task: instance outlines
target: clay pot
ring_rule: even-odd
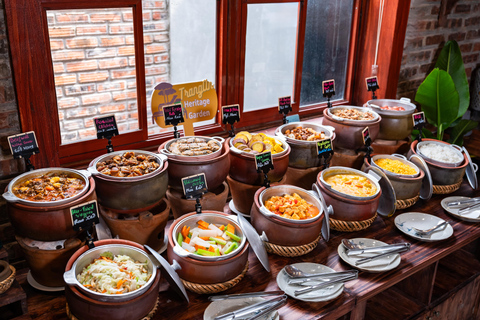
[[[156,303],[158,295],[160,282],[160,272],[157,272],[154,281],[148,290],[141,295],[131,300],[119,302],[108,302],[95,300],[83,294],[74,286],[69,285],[65,287],[65,295],[71,313],[81,320],[102,320],[107,319],[130,320],[142,319],[145,316],[153,309]],[[133,246],[143,250],[143,247],[136,243],[130,241],[118,239],[108,239],[95,242],[95,245],[118,244],[123,244]],[[89,249],[86,245],[74,253],[68,262],[64,271],[70,270],[76,259],[83,253]]]
[[[335,148],[340,148],[356,150],[364,145],[362,134],[362,132],[368,125],[371,140],[374,141],[378,135],[380,127],[381,118],[380,116],[375,120],[360,121],[352,120],[338,120],[333,118],[328,108],[325,108],[323,112],[324,116],[323,121],[323,125],[326,125],[334,127],[336,136]],[[347,108],[366,109],[364,111],[369,111],[369,109],[357,107],[343,106],[339,107],[334,107],[330,109],[343,108]]]
[[[96,158],[90,164],[88,170],[92,173],[97,185],[96,190],[99,202],[103,206],[114,212],[135,214],[153,208],[165,195],[168,184],[168,169],[169,165],[166,156],[139,150],[132,150],[137,154],[157,157],[156,158],[161,167],[158,169],[146,175],[134,177],[114,177],[99,173],[96,169],[96,163],[109,159],[116,155],[120,155],[129,150],[106,154]]]
[[[283,184],[296,186],[304,189],[311,190],[312,184],[316,182],[317,177],[318,173],[324,169],[324,167],[315,167],[304,169],[300,169],[292,167],[288,167],[285,177],[285,182],[281,184]]]
[[[90,187],[85,194],[71,202],[65,203],[61,205],[57,205],[53,204],[47,207],[38,207],[26,205],[18,203],[7,202],[7,211],[11,222],[17,234],[32,239],[44,241],[51,241],[67,239],[77,236],[79,232],[73,230],[71,217],[70,208],[77,205],[97,199],[95,191],[96,184],[93,178],[90,178]]]
[[[264,175],[262,172],[257,172],[256,167],[254,154],[237,150],[238,152],[231,151],[229,154],[230,160],[230,165],[229,176],[233,179],[242,183],[252,185],[256,185],[260,186],[263,185]],[[283,143],[284,152],[272,155],[272,159],[274,168],[267,173],[270,182],[278,182],[283,178],[287,170],[289,163],[290,146],[286,143]],[[224,142],[225,147],[229,146],[231,137]]]
[[[216,158],[206,160],[190,161],[184,161],[176,159],[169,159],[169,166],[168,170],[169,180],[169,186],[174,189],[183,191],[181,179],[193,175],[200,173],[205,173],[208,190],[213,190],[222,185],[226,178],[230,166],[229,151],[228,145],[224,145],[222,153]],[[159,146],[159,149],[164,149],[166,142]]]
[[[214,190],[203,195],[200,201],[203,210],[223,211],[228,196],[229,190],[228,184],[224,181],[221,186],[220,186]],[[183,215],[191,212],[195,211],[195,206],[196,202],[195,199],[186,199],[183,192],[173,189],[168,188],[166,195],[171,204],[174,219],[177,219]]]
[[[36,241],[26,238],[20,236],[16,236],[16,239],[21,248],[34,279],[41,285],[49,287],[64,287],[63,274],[67,263],[70,258],[85,242],[76,238],[72,238],[65,240],[64,244],[57,249],[54,243],[43,242]],[[40,249],[39,247],[49,247],[51,250]]]
[[[426,163],[431,173],[432,179],[434,185],[452,185],[462,181],[466,168],[469,163],[468,159],[465,153],[463,153],[464,161],[460,166],[456,167],[451,167],[443,165],[435,164],[422,157]],[[413,154],[417,154],[416,147],[419,141],[415,140],[410,146],[410,149],[408,153],[408,158]],[[438,143],[442,143],[446,145],[451,145],[446,142],[433,139],[427,139],[425,138],[421,141],[430,141]],[[420,156],[422,154],[418,154]]]
[[[300,196],[319,208],[320,212],[318,218],[305,224],[295,220],[281,220],[274,216],[268,216],[261,212],[260,208],[263,204],[260,196],[265,187],[262,187],[255,192],[254,201],[250,212],[252,225],[260,235],[264,231],[269,242],[275,244],[283,246],[299,246],[311,243],[317,239],[320,234],[324,216],[322,212],[322,206],[318,198],[314,203],[314,197],[308,194],[306,190],[302,191],[310,197]],[[277,187],[282,192],[278,194],[292,193],[295,192],[300,193],[297,189],[287,185],[278,185]],[[268,191],[273,191],[273,186]]]
[[[99,210],[109,228],[112,232],[114,237],[118,235],[120,238],[136,242],[140,244],[147,244],[155,250],[158,251],[164,244],[164,230],[166,226],[171,207],[169,202],[164,197],[157,206],[148,211],[144,211],[134,217],[120,214],[107,210]]]
[[[249,215],[252,206],[254,202],[254,197],[257,190],[263,186],[251,185],[240,182],[233,179],[229,176],[227,176],[227,181],[230,187],[230,191],[232,196],[232,200],[237,210],[245,215]],[[284,176],[281,181],[270,185],[286,184],[286,176]]]
[[[248,251],[249,245],[247,241],[244,246],[235,255],[222,260],[210,261],[206,261],[188,257],[181,256],[176,253],[174,249],[175,243],[173,237],[173,231],[176,225],[182,223],[183,220],[197,213],[193,212],[180,217],[181,218],[174,221],[169,229],[168,236],[169,243],[167,251],[168,262],[172,264],[175,259],[181,267],[181,269],[176,271],[181,279],[195,283],[205,284],[222,283],[230,280],[241,274],[248,260]],[[209,211],[203,211],[202,213],[214,214],[223,217],[229,216],[223,212]]]
[[[337,147],[331,161],[331,166],[339,166],[352,168],[356,169],[360,169],[362,167],[364,156],[365,158],[365,152],[356,152],[352,150],[342,149]]]

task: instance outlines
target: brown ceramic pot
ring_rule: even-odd
[[[304,189],[311,190],[312,186],[316,181],[317,176],[320,171],[324,169],[324,167],[315,167],[304,169],[300,169],[292,167],[288,167],[285,177],[285,181],[283,184],[296,186]]]
[[[197,214],[193,212],[183,216],[179,219],[175,220],[170,227],[168,234],[168,239],[169,243],[167,251],[168,262],[172,264],[175,259],[181,267],[181,270],[176,270],[177,274],[184,280],[196,283],[205,284],[222,283],[230,280],[241,274],[248,260],[248,251],[249,245],[247,241],[244,246],[237,254],[224,260],[210,261],[199,260],[189,257],[184,257],[176,254],[173,248],[175,244],[174,242],[172,233],[176,225],[188,217]],[[229,216],[223,212],[209,211],[203,211],[203,213],[211,213],[223,216]]]
[[[77,205],[97,199],[95,191],[96,184],[93,178],[90,178],[90,188],[85,194],[71,202],[60,205],[53,205],[45,207],[38,207],[30,206],[18,203],[7,202],[7,211],[11,222],[14,227],[16,233],[21,236],[37,240],[46,241],[50,241],[61,240],[75,237],[79,232],[73,230],[71,217],[70,208]]]
[[[146,244],[158,251],[164,244],[164,230],[166,226],[171,207],[169,202],[164,197],[157,206],[148,211],[144,211],[134,217],[120,214],[107,210],[100,209],[100,212],[106,223],[114,236],[119,236],[120,239],[124,239],[136,242],[140,244]]]
[[[265,190],[265,186],[255,192],[254,201],[250,213],[252,226],[256,229],[259,234],[265,233],[268,239],[268,242],[283,246],[299,246],[311,243],[317,239],[321,232],[322,223],[324,218],[321,210],[320,212],[320,217],[312,222],[306,223],[300,223],[293,220],[289,221],[281,220],[273,216],[266,216],[259,210],[262,205],[259,198],[260,194]],[[278,187],[290,187],[281,185]]]
[[[229,176],[233,179],[240,182],[251,185],[256,185],[260,186],[263,185],[264,175],[262,172],[257,172],[255,162],[254,154],[243,152],[236,152],[232,151],[229,153],[230,161],[230,165]],[[285,151],[281,153],[272,155],[272,159],[274,168],[267,173],[270,182],[278,182],[283,178],[287,170],[289,163],[290,146],[284,142],[284,147]],[[225,147],[229,146],[231,138],[229,138],[224,142]]]
[[[223,149],[223,150],[220,156],[208,160],[188,161],[188,162],[172,158],[168,160],[169,164],[168,172],[169,178],[168,184],[172,188],[178,190],[183,190],[181,179],[193,175],[200,173],[205,173],[206,180],[208,189],[213,190],[222,185],[226,178],[230,166],[229,151],[228,144]],[[159,146],[159,150],[164,149],[166,142]]]
[[[229,188],[227,183],[223,182],[219,187],[214,190],[203,195],[200,200],[200,203],[202,207],[202,210],[223,211],[229,192]],[[166,194],[167,198],[170,202],[174,219],[177,219],[183,215],[187,213],[194,212],[196,203],[195,199],[186,199],[182,191],[177,190],[169,188]]]
[[[451,167],[434,164],[423,157],[430,171],[432,179],[434,185],[452,185],[462,181],[465,174],[466,168],[469,163],[469,161],[465,153],[463,153],[464,161],[460,166],[456,167]],[[416,149],[417,143],[418,145],[418,140],[414,140],[410,146],[410,149],[408,153],[409,158],[413,154],[417,154]],[[429,141],[438,142],[442,143],[446,145],[451,145],[448,143],[443,141],[439,141],[434,139],[427,139],[425,138],[421,141]],[[417,155],[421,157],[421,153]]]
[[[328,108],[325,108],[323,112],[324,116],[323,121],[323,125],[333,126],[335,129],[336,138],[334,147],[356,150],[364,145],[362,134],[362,132],[368,125],[371,140],[374,141],[378,135],[380,126],[381,119],[380,115],[376,120],[363,121],[347,120],[343,121],[335,119],[331,116]]]
[[[119,302],[107,302],[95,300],[83,294],[74,286],[68,285],[65,289],[65,294],[68,305],[71,312],[76,317],[81,320],[102,320],[106,319],[133,320],[141,319],[149,313],[154,307],[157,300],[160,282],[160,272],[157,272],[156,277],[150,288],[143,294],[131,300]],[[117,244],[123,244],[137,247],[138,248],[144,250],[142,246],[134,242],[118,239],[109,239],[95,242],[96,245]],[[68,262],[64,271],[70,270],[75,260],[83,253],[89,249],[86,245],[74,253]]]
[[[49,287],[64,287],[63,274],[69,258],[86,242],[76,238],[72,238],[65,240],[64,245],[57,249],[54,247],[49,250],[40,249],[39,246],[48,245],[48,243],[43,243],[39,244],[38,241],[32,241],[31,239],[25,238],[20,236],[16,236],[16,239],[21,248],[34,279],[41,285]],[[30,246],[34,244],[37,243],[36,246]]]
[[[356,152],[352,150],[342,149],[337,147],[331,161],[331,166],[339,166],[352,168],[359,169],[362,167],[364,156],[365,158],[365,152]]]

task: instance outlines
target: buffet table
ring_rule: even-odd
[[[401,255],[402,259],[398,267],[390,271],[382,273],[368,273],[360,271],[358,279],[346,283],[344,292],[335,300],[322,303],[309,303],[289,298],[287,305],[279,309],[280,319],[428,319],[431,315],[443,320],[444,312],[471,312],[476,312],[476,318],[480,317],[480,277],[479,246],[476,240],[480,238],[480,229],[478,224],[463,222],[451,216],[441,208],[440,201],[446,196],[435,195],[426,203],[420,201],[411,208],[402,211],[431,213],[451,222],[455,234],[447,240],[427,243],[415,240],[404,235],[394,225],[394,217],[386,218],[378,216],[368,229],[352,233],[345,233],[333,231],[329,242],[320,241],[319,246],[307,255],[295,258],[287,258],[269,254],[271,273],[266,272],[252,251],[249,255],[249,269],[244,279],[236,286],[221,294],[278,290],[276,279],[278,273],[285,265],[300,262],[312,262],[326,265],[338,271],[352,269],[338,257],[337,248],[343,238],[372,238],[390,243],[406,241],[412,243],[411,250]],[[153,319],[203,319],[203,312],[209,304],[206,296],[188,292],[190,303],[184,302],[169,286],[162,278],[159,297],[159,307]],[[16,277],[27,293],[29,316],[34,319],[65,319],[65,298],[63,293],[48,293],[35,290],[26,283],[26,270],[21,270]],[[456,192],[447,196],[458,195],[471,197],[480,196],[480,192],[472,190],[465,180],[460,189]],[[455,299],[462,299],[462,308],[450,307],[449,303],[455,303]],[[402,212],[396,211],[395,216]],[[465,319],[457,316],[456,319]]]

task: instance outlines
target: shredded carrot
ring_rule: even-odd
[[[208,241],[210,237],[198,237],[203,240]]]
[[[196,223],[198,223],[198,225],[203,227],[207,229],[208,229],[209,225],[209,223],[207,223],[201,220],[200,220]]]
[[[102,293],[106,293],[107,291],[105,288],[102,292]]]
[[[206,250],[206,247],[198,245],[195,244],[195,248],[196,250],[201,249]]]
[[[93,286],[89,284],[85,284],[83,286],[87,287],[91,287]]]
[[[225,226],[223,225],[222,225],[218,228],[222,231],[224,231]]]
[[[185,241],[188,245],[189,244],[191,239],[188,237],[187,236],[184,240],[184,243]]]
[[[106,257],[102,256],[101,257],[102,259],[106,261],[110,261],[112,260]]]
[[[117,289],[120,289],[122,285],[126,280],[119,280],[117,283]]]
[[[227,231],[228,231],[234,234],[235,232],[235,227],[233,225],[229,224],[227,224]]]
[[[213,252],[215,252],[215,248],[214,250],[213,246],[210,246],[208,250],[208,251]]]
[[[116,292],[116,294],[121,294],[125,291],[123,289],[122,291]]]

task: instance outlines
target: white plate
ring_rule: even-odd
[[[437,231],[428,236],[423,236],[417,235],[412,227],[418,228],[423,230],[431,228],[438,224],[439,222],[443,222],[444,220],[440,218],[433,215],[423,213],[415,212],[411,212],[398,215],[395,219],[395,226],[401,231],[407,235],[416,239],[424,241],[429,242],[444,240],[448,238],[453,235],[453,229],[451,225],[447,224],[446,228],[440,231]]]
[[[265,300],[265,299],[258,297],[245,297],[247,298],[233,299],[221,300],[212,302],[205,310],[203,320],[212,320],[216,317],[242,308]],[[274,311],[260,318],[260,320],[279,320],[279,315],[277,311]],[[247,317],[234,318],[240,320],[249,318]]]
[[[343,291],[344,287],[344,283],[333,284],[332,286],[315,290],[295,297],[294,291],[298,290],[306,286],[294,285],[288,284],[289,277],[284,268],[277,274],[277,284],[281,290],[283,290],[286,294],[295,299],[308,302],[320,302],[332,300],[338,297]],[[317,273],[336,272],[335,270],[321,264],[309,263],[300,263],[292,264],[300,270],[307,273]],[[320,281],[313,281],[313,280],[308,283],[313,285],[323,283]]]
[[[241,212],[236,208],[234,203],[232,199],[229,203],[229,207],[231,211],[238,215],[241,215],[245,217],[246,218],[250,218],[250,216],[251,215],[247,214]]]
[[[458,214],[460,207],[456,208],[451,208],[447,206],[447,202],[456,201],[467,200],[472,198],[459,196],[455,196],[453,197],[448,197],[444,199],[441,201],[441,205],[444,209],[446,211],[458,219],[470,222],[480,222],[480,208],[470,211],[461,215]]]
[[[340,243],[337,250],[340,258],[348,264],[352,266],[361,270],[374,273],[377,272],[383,272],[391,270],[397,267],[400,263],[401,259],[400,254],[393,254],[364,263],[357,266],[355,263],[359,259],[376,255],[376,253],[365,254],[350,256],[346,254],[347,250],[344,245]],[[367,247],[374,247],[383,246],[389,244],[377,240],[365,238],[356,238],[350,240],[357,244],[361,244]]]
[[[54,292],[63,291],[64,289],[64,287],[51,287],[45,286],[37,282],[33,277],[30,270],[29,269],[27,276],[27,281],[32,287],[41,291],[50,292]]]

